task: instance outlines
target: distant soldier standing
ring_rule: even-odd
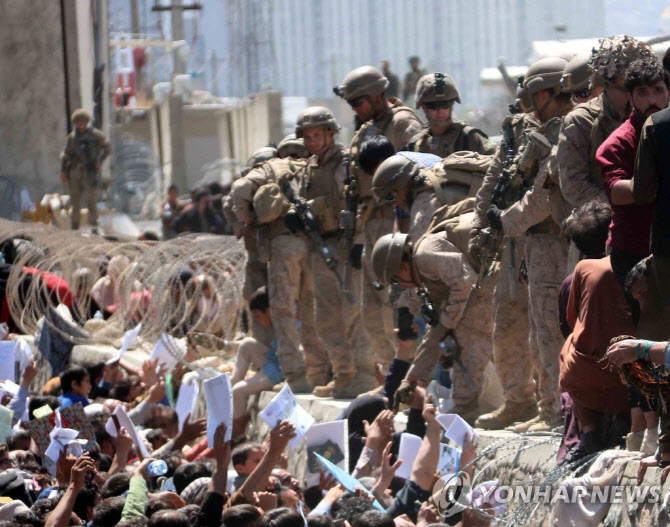
[[[420,58],[417,56],[413,56],[408,59],[410,67],[410,71],[405,74],[403,86],[403,100],[409,105],[413,104],[412,98],[413,100],[419,79],[425,75],[426,75],[426,71],[420,67]]]
[[[423,76],[418,82],[416,92],[416,108],[424,110],[428,122],[409,144],[408,150],[434,154],[441,158],[445,158],[455,152],[465,150],[478,152],[482,154],[494,154],[495,146],[482,131],[468,125],[463,121],[455,121],[452,117],[454,103],[461,103],[460,95],[452,78],[445,74],[437,72]]]
[[[386,291],[376,291],[371,284],[376,280],[370,258],[374,244],[380,237],[393,231],[394,215],[393,206],[388,203],[381,204],[375,203],[371,191],[372,175],[367,173],[360,167],[359,158],[363,142],[378,135],[384,135],[398,152],[421,129],[421,123],[412,110],[404,106],[399,99],[385,97],[389,82],[378,69],[370,66],[362,66],[350,72],[336,90],[338,95],[348,102],[362,125],[351,140],[349,174],[356,182],[358,209],[357,229],[361,235],[349,257],[353,267],[362,268],[362,318],[364,327],[370,342],[371,353],[383,363],[389,363],[393,357],[394,342],[392,309]]]
[[[75,128],[67,137],[61,157],[61,181],[68,184],[72,208],[71,221],[72,229],[77,230],[80,225],[80,213],[83,193],[86,194],[89,213],[89,223],[97,232],[97,204],[99,184],[99,173],[102,163],[110,154],[110,143],[104,134],[99,130],[88,126],[91,119],[90,115],[83,109],[77,109],[71,117]]]

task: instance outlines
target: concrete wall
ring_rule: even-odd
[[[64,55],[61,2],[53,0],[36,3],[31,1],[0,0],[0,19],[3,23],[0,35],[0,137],[0,175],[16,177],[15,184],[28,188],[31,198],[36,202],[44,193],[62,190],[59,179],[60,161],[59,157],[68,129],[68,106],[66,102],[66,72],[68,73],[69,111],[82,106],[92,111],[94,56],[92,20],[92,3],[88,0],[65,0],[65,17],[67,60],[67,70]]]
[[[0,153],[0,175],[16,176],[22,186],[27,186],[34,201],[46,190],[58,189],[59,156],[67,130],[62,39],[60,21],[60,2],[42,2],[39,10],[29,6],[30,2],[16,2],[12,0],[0,0],[0,18],[3,22],[3,29],[0,33]]]

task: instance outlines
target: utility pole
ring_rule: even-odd
[[[172,0],[171,7],[171,17],[172,39],[174,41],[184,41],[184,32],[182,4],[181,0]],[[182,74],[186,73],[186,61],[182,54],[183,52],[181,46],[175,49],[173,56],[174,74]]]

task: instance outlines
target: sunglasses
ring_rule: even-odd
[[[577,98],[586,98],[590,96],[592,92],[591,88],[587,88],[573,92],[574,97]]]
[[[452,107],[453,105],[453,101],[446,101],[442,100],[444,101],[425,102],[424,104],[426,108],[430,110],[447,109]]]
[[[362,105],[366,98],[367,97],[364,96],[353,99],[347,101],[351,108],[355,109]]]

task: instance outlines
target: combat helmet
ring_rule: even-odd
[[[289,134],[281,140],[277,147],[277,154],[279,158],[285,158],[291,156],[301,158],[305,158],[309,156],[309,153],[302,139],[296,138],[296,134]]]
[[[92,121],[91,120],[91,116],[85,109],[81,108],[80,108],[76,110],[72,113],[71,119],[72,123],[76,123],[77,121],[84,120],[88,122]]]
[[[568,62],[565,68],[561,82],[562,91],[567,92],[575,92],[587,89],[591,86],[594,70],[590,63],[591,56],[587,54],[581,54],[574,57]]]
[[[382,284],[386,285],[390,284],[392,279],[399,273],[404,254],[411,254],[411,246],[408,239],[408,234],[396,232],[397,233],[387,234],[378,239],[374,246],[372,253],[372,267],[378,281]]]
[[[272,146],[268,145],[256,150],[248,160],[247,163],[247,167],[253,168],[277,156],[277,149]]]
[[[389,81],[379,70],[371,66],[361,66],[350,72],[344,79],[341,86],[334,88],[335,94],[348,101],[359,97],[366,96],[374,97],[383,94],[389,86]]]
[[[567,62],[564,58],[557,57],[544,57],[532,63],[526,72],[524,80],[523,86],[528,92],[531,95],[543,90],[554,90],[557,94],[561,89],[561,81]]]
[[[600,84],[613,81],[615,77],[624,75],[629,64],[636,60],[644,58],[653,58],[653,53],[647,44],[627,35],[619,35],[613,37],[600,39],[600,47],[592,49],[590,64],[594,68],[596,75],[596,82]]]
[[[372,186],[371,191],[375,198],[380,201],[388,198],[390,193],[405,188],[412,181],[414,177],[419,175],[420,171],[420,166],[404,156],[396,154],[386,159],[379,165],[374,174],[372,181]]]
[[[416,91],[416,108],[420,108],[421,104],[428,102],[441,101],[441,100],[461,102],[460,96],[452,77],[443,73],[437,72],[425,75],[418,80]]]
[[[311,128],[322,127],[337,132],[341,129],[332,113],[329,109],[319,106],[311,106],[302,111],[298,116],[295,129],[295,134],[297,138],[302,138],[304,129]]]

